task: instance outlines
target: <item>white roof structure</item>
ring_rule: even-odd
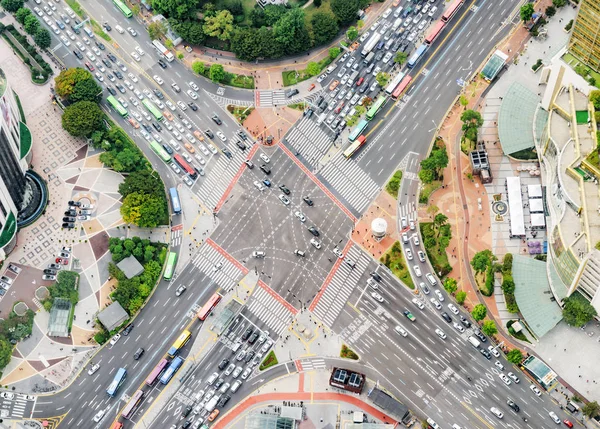
[[[535,227],[542,228],[546,226],[545,221],[545,217],[543,213],[531,213],[531,223],[532,227]]]
[[[525,231],[522,196],[521,191],[521,182],[519,177],[506,177],[506,183],[508,199],[511,235],[516,236],[525,236]]]
[[[542,213],[543,211],[543,200],[540,198],[530,198],[528,201],[529,205],[529,209],[530,213]]]
[[[530,199],[533,198],[542,198],[542,188],[540,184],[536,184],[532,185],[528,185],[528,195]]]

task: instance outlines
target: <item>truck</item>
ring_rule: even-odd
[[[469,343],[475,348],[479,348],[480,344],[481,344],[479,340],[473,336],[469,336],[468,339]]]
[[[363,60],[364,65],[367,66],[373,61],[375,54],[374,52],[370,52]]]
[[[351,87],[356,81],[359,75],[359,71],[357,70],[352,73],[346,84],[349,87]]]
[[[210,413],[211,412],[214,410],[220,398],[220,396],[219,395],[215,395],[206,403],[205,407],[206,411]]]
[[[377,44],[381,38],[381,34],[379,32],[375,32],[371,37],[366,43],[364,46],[363,50],[361,52],[361,56],[366,57],[373,49]]]

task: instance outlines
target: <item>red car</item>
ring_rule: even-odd
[[[572,428],[573,428],[574,425],[569,420],[565,419],[563,422],[567,427]]]
[[[87,67],[89,71],[93,72],[95,69],[89,62],[85,62],[85,66]]]
[[[63,258],[62,260],[62,264],[64,265],[68,265],[69,264],[69,260],[67,258]]]

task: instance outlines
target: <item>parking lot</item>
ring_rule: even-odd
[[[332,250],[337,246],[343,250],[353,223],[308,176],[280,149],[258,150],[253,159],[253,168],[246,168],[232,192],[232,197],[218,214],[223,226],[212,238],[231,255],[251,269],[256,268],[261,279],[291,304],[299,309],[314,297],[337,258]],[[271,171],[268,175],[260,169],[263,164]],[[267,154],[268,164],[260,158],[260,154]],[[308,196],[312,206],[303,200]],[[313,227],[318,236],[308,230]],[[278,187],[288,190],[289,196]],[[264,180],[269,180],[270,186],[265,185]]]

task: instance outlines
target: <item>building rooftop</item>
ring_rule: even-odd
[[[503,99],[498,116],[498,134],[504,153],[509,155],[516,152],[534,147],[533,132],[532,125],[535,120],[536,112],[540,97],[518,82],[515,82],[510,86]]]
[[[495,52],[485,65],[482,70],[482,74],[485,80],[492,81],[496,77],[506,62],[509,57],[500,50],[496,50]]]
[[[137,259],[132,255],[122,260],[117,266],[125,275],[129,279],[134,277],[143,273],[144,269],[143,267],[137,260]]]
[[[106,329],[109,332],[115,329],[128,319],[130,317],[127,313],[122,307],[119,302],[114,302],[102,311],[98,313],[98,319]]]

